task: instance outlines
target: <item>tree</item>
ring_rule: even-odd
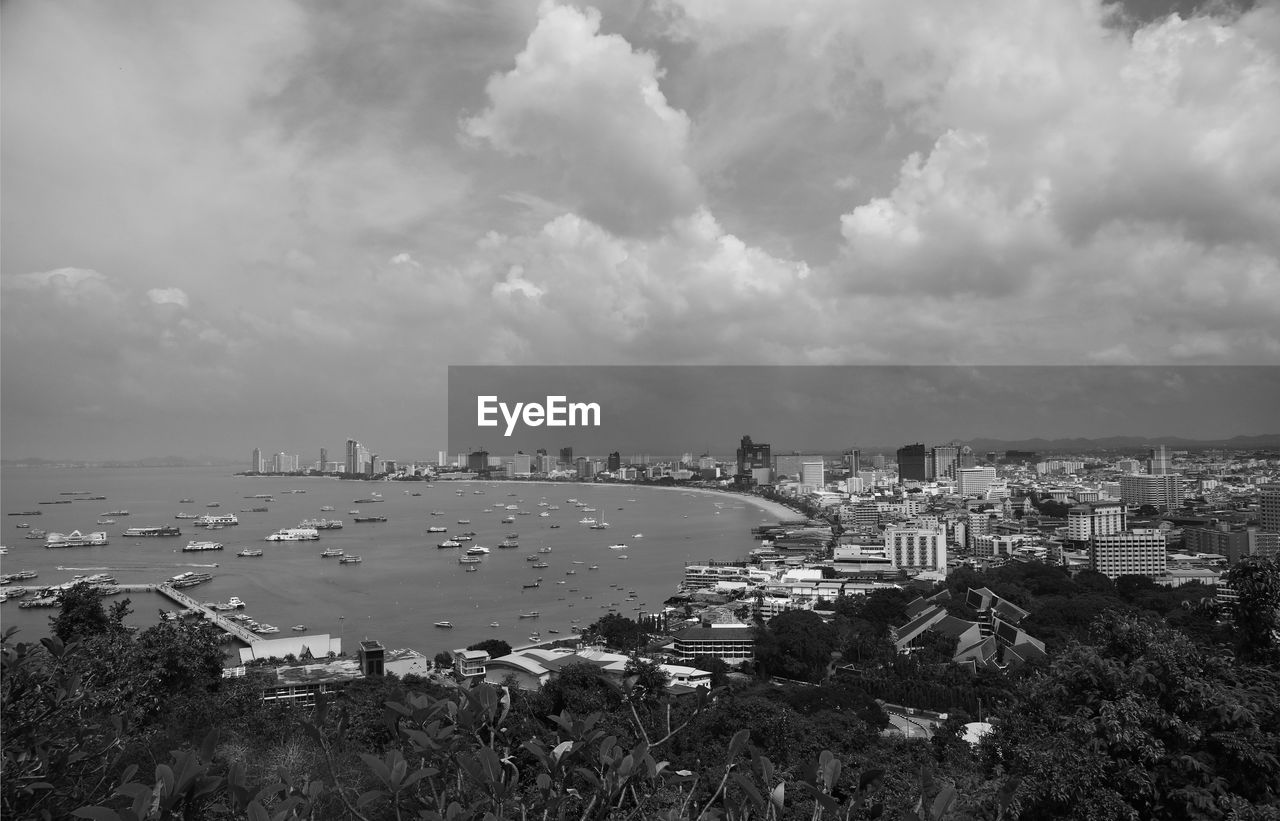
[[[491,658],[499,658],[510,654],[512,649],[509,643],[500,639],[489,638],[478,642],[467,647],[468,650],[481,650],[487,652]]]
[[[1109,612],[1094,622],[1093,645],[1074,644],[1052,663],[1046,674],[1025,679],[1015,702],[1000,712],[995,728],[981,746],[990,773],[1022,779],[1015,798],[1023,818],[1123,818],[1162,819],[1223,818],[1247,804],[1280,806],[1280,789],[1273,778],[1280,762],[1280,678],[1274,670],[1237,664],[1229,657],[1199,648],[1178,632],[1146,617]]]
[[[1244,660],[1275,663],[1280,655],[1280,640],[1277,636],[1277,629],[1280,625],[1277,614],[1280,603],[1280,560],[1275,557],[1249,556],[1236,563],[1227,573],[1227,584],[1239,596],[1233,607],[1233,618],[1235,625],[1238,651]]]
[[[50,626],[55,635],[64,643],[106,632],[110,627],[112,622],[103,605],[104,593],[98,586],[84,582],[79,582],[64,590],[59,596],[59,614],[50,618]]]
[[[647,644],[650,637],[636,621],[617,613],[607,613],[589,627],[585,635],[596,637],[608,647],[625,652],[633,652]]]
[[[769,621],[767,630],[774,640],[756,648],[757,659],[762,674],[809,681],[820,681],[826,674],[836,648],[837,631],[814,612],[806,610],[790,610],[779,614]]]

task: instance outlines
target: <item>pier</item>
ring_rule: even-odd
[[[186,608],[199,611],[207,618],[227,633],[239,640],[250,645],[263,639],[255,633],[202,604],[191,597],[166,584],[147,586]]]

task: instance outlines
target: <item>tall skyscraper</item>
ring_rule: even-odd
[[[822,491],[825,487],[825,473],[823,460],[819,457],[807,459],[801,463],[801,484],[804,489],[810,492]]]
[[[262,472],[262,467],[263,469],[261,452],[259,448],[254,448],[252,453],[250,470],[254,472]]]
[[[327,448],[324,447],[320,448],[319,472],[325,472],[328,460],[327,457]]]
[[[620,453],[616,451],[609,453],[607,460],[606,470],[611,473],[618,471],[621,466],[621,460]]]
[[[959,447],[955,445],[934,446],[931,451],[932,476],[930,478],[938,479],[945,478],[955,478],[959,459]]]
[[[1148,459],[1148,473],[1151,475],[1164,475],[1172,473],[1171,461],[1163,444],[1155,448],[1150,449]]]
[[[930,474],[930,462],[928,449],[922,444],[917,443],[897,449],[898,472],[900,481],[928,481],[932,478]]]
[[[346,443],[346,453],[345,468],[344,472],[349,475],[354,475],[360,472],[360,466],[358,460],[358,453],[360,446],[359,441],[349,438]]]
[[[1280,532],[1280,484],[1265,484],[1260,487],[1260,522],[1263,530],[1269,532]]]
[[[1120,496],[1123,501],[1134,507],[1149,505],[1161,510],[1168,510],[1180,506],[1183,500],[1182,477],[1176,474],[1133,474],[1120,477]]]
[[[847,467],[849,468],[851,475],[857,477],[862,458],[860,449],[856,448],[850,448],[846,453],[848,463]]]
[[[573,446],[563,447],[560,449],[559,462],[568,465],[574,465],[575,463]]]
[[[885,458],[883,454],[877,453],[872,458],[872,465],[875,470],[883,470],[885,466]]]
[[[467,457],[467,470],[471,472],[481,472],[489,470],[489,453],[482,449],[471,453]]]
[[[769,481],[769,473],[773,467],[771,451],[771,446],[766,443],[754,443],[750,436],[744,435],[736,452],[737,469],[736,474],[740,483],[750,483],[759,484],[762,476],[765,484]]]

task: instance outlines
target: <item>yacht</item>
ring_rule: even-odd
[[[478,545],[466,549],[466,554],[473,556],[486,555],[491,552],[489,548]]]

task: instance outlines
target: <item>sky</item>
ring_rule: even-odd
[[[353,436],[387,457],[415,458],[445,447],[448,365],[1280,365],[1280,4],[994,0],[902,4],[893,0],[628,0],[594,3],[446,0],[383,3],[103,2],[13,0],[0,7],[0,446],[6,458],[120,458],[339,450]]]

